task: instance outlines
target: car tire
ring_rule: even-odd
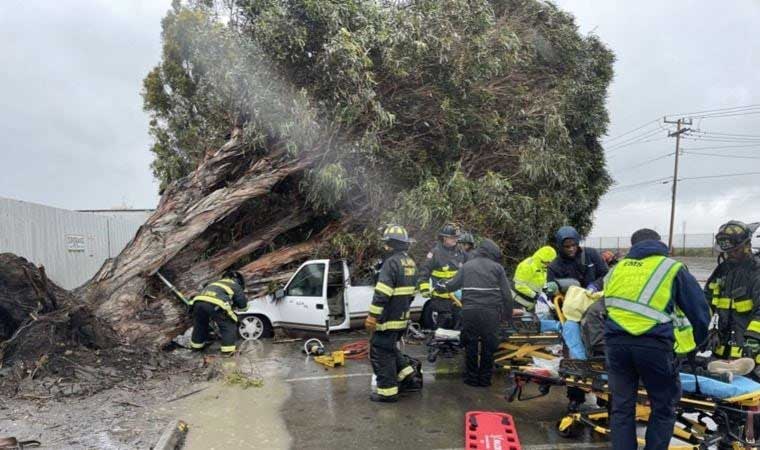
[[[240,316],[238,320],[238,335],[244,340],[257,340],[265,338],[271,338],[273,335],[273,330],[270,321],[264,316],[256,314],[257,315],[252,315]]]

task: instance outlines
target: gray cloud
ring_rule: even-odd
[[[611,119],[609,136],[613,138],[646,122],[667,114],[755,104],[760,104],[760,41],[755,36],[760,24],[760,2],[656,1],[618,2],[583,0],[558,0],[557,5],[575,15],[581,31],[595,33],[616,53],[615,76],[608,102]],[[746,207],[760,202],[760,177],[687,180],[679,184],[676,223],[679,230],[684,220],[692,232],[711,231],[731,217],[758,221],[760,213]],[[670,184],[614,190],[604,198],[596,216],[595,234],[626,234],[641,226],[652,226],[666,231],[669,218]],[[662,130],[651,137],[661,139],[608,151],[608,165],[619,186],[673,175],[673,157],[636,167],[643,162],[674,151],[675,140],[665,138],[666,132]],[[719,158],[686,154],[681,160],[681,177],[687,177],[760,171],[760,160]],[[705,119],[694,124],[706,131],[760,135],[760,114],[741,117]],[[760,144],[752,148],[702,150],[709,152],[760,158]],[[685,140],[683,148],[712,147],[731,144],[691,140]],[[653,124],[646,130],[658,128]],[[610,144],[624,142],[620,139]]]
[[[107,208],[124,202],[135,207],[152,207],[157,201],[156,186],[149,169],[151,158],[147,121],[139,94],[143,77],[160,58],[160,21],[169,7],[170,0],[137,0],[113,3],[103,0],[71,0],[63,3],[40,0],[0,1],[0,132],[3,138],[0,163],[5,170],[0,180],[0,195],[67,208]],[[610,138],[665,114],[760,103],[760,42],[753,31],[760,28],[760,2],[726,2],[558,0],[559,6],[575,15],[582,33],[594,32],[616,52],[615,76],[608,103],[611,115]],[[678,225],[686,219],[690,231],[710,231],[730,216],[758,221],[746,207],[760,202],[760,184],[755,176],[738,178],[684,181],[679,188]],[[642,225],[666,229],[669,210],[670,185],[653,185],[619,190],[606,195],[598,211],[595,234],[625,234]],[[672,159],[667,158],[636,168],[642,162],[673,151],[674,143],[662,130],[652,136],[661,140],[633,145],[609,153],[608,164],[619,186],[672,175]],[[740,172],[760,171],[760,160],[714,158],[687,154],[682,160],[682,177]],[[760,115],[731,118],[706,119],[696,125],[707,131],[760,135]],[[760,157],[760,147],[718,150],[729,154]],[[716,147],[716,143],[685,142],[684,147]]]
[[[55,2],[38,0],[4,2],[0,3],[0,57],[4,69],[0,74],[0,133],[4,137],[0,162],[6,173],[0,180],[0,195],[67,208],[107,208],[124,203],[136,207],[153,207],[157,200],[156,187],[149,169],[151,158],[146,114],[142,111],[141,80],[160,57],[160,20],[169,7],[169,1],[146,0],[125,2],[82,0]]]

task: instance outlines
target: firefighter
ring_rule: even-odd
[[[515,301],[531,312],[535,309],[536,302],[541,301],[548,302],[547,296],[543,292],[543,288],[547,281],[547,269],[550,263],[556,258],[557,254],[556,250],[550,246],[545,246],[538,249],[532,256],[525,259],[519,263],[516,269],[514,277],[515,289],[517,293]]]
[[[607,314],[604,337],[609,384],[611,395],[611,413],[610,420],[612,447],[617,450],[634,450],[638,447],[636,433],[636,404],[638,396],[639,380],[643,381],[651,407],[646,434],[646,449],[667,449],[671,439],[676,418],[674,407],[681,395],[677,355],[688,355],[696,350],[696,343],[706,339],[710,319],[709,310],[699,284],[682,263],[667,257],[668,249],[654,230],[640,229],[631,236],[631,251],[612,270],[606,281],[604,302]]]
[[[379,274],[368,316],[365,322],[365,328],[372,333],[370,340],[370,359],[377,383],[377,391],[371,394],[370,399],[377,402],[396,402],[400,391],[409,391],[418,390],[421,386],[413,362],[399,351],[397,344],[406,330],[410,316],[410,304],[414,297],[417,271],[414,261],[408,256],[407,251],[413,240],[409,238],[404,226],[389,225],[383,233],[384,249],[389,255],[385,259]]]
[[[232,308],[240,309],[246,307],[247,301],[244,293],[245,283],[243,275],[236,271],[228,271],[223,278],[206,286],[202,292],[191,300],[194,325],[190,343],[192,349],[199,350],[203,349],[208,342],[208,329],[212,319],[217,325],[221,334],[222,344],[220,350],[222,354],[231,355],[236,351],[237,325],[237,318]]]
[[[439,283],[445,283],[454,277],[460,267],[464,264],[466,257],[464,253],[457,245],[459,234],[457,227],[450,223],[443,226],[438,235],[440,240],[428,254],[419,272],[419,289],[422,296],[426,298],[431,298],[430,305],[426,310],[430,311],[431,316],[423,318],[426,326],[433,325],[429,328],[456,328],[457,324],[455,306],[449,293],[434,292],[431,288]]]
[[[469,259],[472,251],[475,245],[474,238],[472,234],[468,232],[463,232],[459,238],[458,241],[460,248],[465,255],[465,261]]]
[[[760,363],[760,257],[752,254],[751,239],[754,228],[740,221],[730,221],[721,226],[716,236],[716,248],[720,253],[719,264],[706,282],[705,295],[714,312],[718,317],[718,328],[712,347],[713,354],[717,357],[726,360],[734,360],[744,357],[751,358],[755,363]],[[759,371],[755,368],[755,376],[760,375]]]
[[[458,271],[454,278],[442,285],[436,285],[438,290],[446,293],[462,289],[463,341],[466,351],[466,371],[463,382],[471,386],[486,387],[491,385],[494,360],[494,354],[499,344],[499,324],[502,319],[511,322],[512,314],[512,295],[504,269],[500,263],[502,255],[498,246],[491,239],[485,239],[473,254],[472,258]]]

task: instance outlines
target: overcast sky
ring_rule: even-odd
[[[62,2],[35,0],[3,0],[0,4],[0,129],[2,140],[0,151],[0,196],[72,209],[91,209],[123,206],[148,209],[157,203],[156,186],[150,171],[148,116],[142,111],[141,80],[160,57],[160,21],[169,6],[170,0],[69,0]],[[608,104],[611,118],[608,146],[608,164],[619,188],[606,195],[596,217],[595,235],[624,235],[643,225],[666,231],[669,214],[670,184],[629,185],[672,176],[674,142],[654,119],[670,114],[760,104],[760,11],[760,1],[641,1],[559,0],[558,5],[576,15],[582,33],[594,32],[616,53],[617,61]],[[760,147],[760,113],[695,120],[693,127],[709,134],[683,142],[681,178],[760,171]],[[688,233],[709,232],[728,219],[760,220],[760,175],[686,181],[680,182],[676,227],[679,233],[685,220]],[[689,147],[697,152],[720,154],[724,157],[688,154]],[[617,137],[648,122],[643,129]]]

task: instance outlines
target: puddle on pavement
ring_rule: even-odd
[[[258,367],[265,382],[262,387],[243,388],[239,386],[226,384],[222,381],[213,381],[197,388],[208,386],[207,390],[157,409],[157,415],[180,419],[188,424],[189,430],[183,450],[218,450],[234,448],[268,448],[273,449],[290,448],[291,439],[281,414],[282,407],[290,395],[291,389],[283,380],[281,371],[267,363],[267,367]],[[233,361],[222,362],[222,370],[229,371],[235,367]],[[247,354],[254,358],[260,352],[252,351]]]
[[[219,450],[233,448],[289,448],[291,440],[284,421],[280,414],[281,407],[291,393],[288,385],[284,383],[267,378],[263,387],[246,389],[236,386],[230,386],[220,382],[211,383],[209,388],[200,393],[158,409],[159,414],[179,418],[188,424],[189,430],[184,449],[189,450]]]

